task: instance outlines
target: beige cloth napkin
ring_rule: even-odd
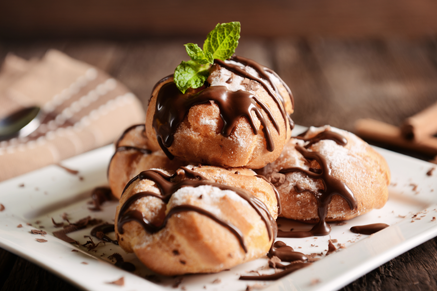
[[[126,127],[131,125],[144,122],[145,116],[141,103],[125,86],[105,73],[89,65],[73,59],[58,51],[51,50],[40,60],[33,60],[27,61],[13,55],[7,55],[0,73],[0,119],[23,107],[37,105],[41,106],[46,114],[42,124],[36,131],[27,137],[21,138],[15,138],[0,142],[0,181],[31,171],[110,143],[117,139]]]

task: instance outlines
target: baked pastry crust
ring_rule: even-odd
[[[353,193],[357,205],[357,209],[351,209],[346,200],[338,195],[334,195],[328,207],[327,221],[340,221],[347,220],[366,213],[375,208],[380,208],[384,206],[388,198],[388,186],[390,182],[390,171],[385,159],[362,140],[353,134],[330,126],[316,128],[312,126],[303,137],[309,139],[324,131],[332,131],[340,134],[347,139],[347,143],[344,147],[331,140],[322,140],[311,145],[307,150],[318,153],[325,157],[333,177],[345,183]],[[321,168],[317,161],[307,161],[296,148],[297,145],[305,146],[306,142],[292,137],[278,159],[261,170],[260,173],[266,176],[278,189],[282,208],[281,216],[292,219],[310,223],[319,222],[317,200],[314,193],[320,193],[324,188],[322,180],[312,178],[302,172],[279,173],[285,169],[295,167],[313,171]]]
[[[153,234],[145,231],[141,224],[135,221],[126,222],[122,227],[123,233],[119,232],[120,216],[124,215],[119,211],[130,198],[139,193],[151,192],[160,195],[156,182],[146,179],[133,179],[122,196],[116,213],[115,228],[120,246],[127,252],[134,252],[141,261],[150,269],[160,274],[167,275],[177,275],[189,273],[203,273],[218,272],[244,262],[258,258],[266,254],[273,242],[275,236],[269,236],[267,224],[252,206],[233,191],[221,189],[215,186],[203,185],[196,187],[183,187],[179,189],[172,195],[167,204],[162,200],[154,196],[142,197],[128,207],[128,211],[138,210],[142,213],[142,217],[157,226],[162,224],[167,214],[175,207],[189,205],[196,206],[212,213],[221,219],[233,225],[241,232],[247,251],[246,253],[235,234],[209,217],[194,211],[181,212],[169,217],[164,228]],[[277,205],[276,196],[271,185],[264,180],[255,176],[253,171],[246,169],[235,169],[229,170],[207,166],[197,167],[189,166],[185,168],[201,175],[210,182],[236,187],[242,187],[248,192],[259,198],[265,205],[267,212],[272,211],[272,223],[277,218]],[[188,179],[182,167],[171,180],[175,182],[185,181]]]
[[[175,170],[183,164],[177,160],[169,160],[165,154],[160,150],[153,152],[149,150],[148,140],[144,134],[145,127],[144,123],[139,125],[135,125],[127,129],[116,143],[116,151],[113,156],[108,167],[108,179],[111,190],[114,196],[119,199],[126,184],[135,176],[142,171],[154,168],[158,168],[163,169],[173,174]]]
[[[287,90],[281,81],[274,79],[279,92],[284,98],[284,103],[275,101],[262,85],[256,81],[235,75],[226,69],[215,64],[207,81],[213,86],[226,86],[232,91],[237,89],[253,94],[267,107],[278,126],[277,130],[265,110],[258,104],[257,108],[264,117],[266,127],[269,131],[274,149],[269,151],[266,133],[262,123],[257,115],[252,111],[252,115],[257,132],[256,135],[248,120],[244,117],[239,117],[233,130],[229,136],[223,136],[222,131],[224,125],[219,106],[214,102],[207,104],[196,105],[191,108],[175,132],[173,142],[167,149],[170,154],[190,163],[198,163],[226,167],[246,167],[254,169],[258,169],[275,160],[280,154],[285,144],[289,139],[291,135],[290,121],[287,115],[293,111],[292,103]],[[149,105],[146,118],[146,135],[150,142],[150,148],[157,151],[160,147],[157,137],[157,133],[154,127],[154,122],[158,95],[162,87],[169,83],[173,82],[173,77],[169,76],[155,86]],[[185,93],[187,99],[193,96],[194,92]],[[225,83],[228,78],[233,78],[231,83]],[[280,112],[284,110],[284,115]]]

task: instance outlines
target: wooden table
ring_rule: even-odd
[[[238,54],[251,58],[275,70],[291,86],[296,102],[296,111],[292,117],[296,123],[307,126],[328,124],[352,131],[357,118],[372,118],[398,125],[405,119],[437,101],[437,39],[405,40],[381,40],[347,41],[319,39],[242,39],[237,50]],[[200,43],[204,40],[179,38],[170,40],[150,39],[128,41],[66,40],[44,41],[0,41],[0,62],[8,52],[12,52],[23,58],[42,57],[47,49],[56,48],[75,58],[103,69],[129,87],[146,106],[152,87],[158,79],[172,72],[181,60],[188,59],[182,44],[189,42]],[[343,290],[437,290],[437,239],[432,239],[427,242],[392,260],[348,285]],[[47,271],[9,252],[0,249],[0,290],[77,290],[77,288]],[[425,159],[432,158],[419,154],[407,153]]]

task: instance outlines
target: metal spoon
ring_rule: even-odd
[[[0,140],[5,140],[10,139],[16,137],[23,137],[27,136],[33,132],[39,127],[44,116],[44,114],[40,107],[36,106],[27,107],[17,111],[6,117],[0,120]]]

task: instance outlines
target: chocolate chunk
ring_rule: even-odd
[[[101,207],[100,207],[104,202],[113,200],[113,197],[111,189],[107,187],[97,187],[91,192],[92,203],[94,206],[93,208],[89,208],[89,210],[94,211],[101,211]]]
[[[327,255],[328,255],[336,251],[337,249],[333,243],[333,240],[329,240],[328,243],[328,250],[326,254]],[[334,241],[337,242],[337,240]]]
[[[119,278],[119,279],[112,282],[107,282],[107,284],[111,284],[119,286],[124,286],[124,277],[123,277]]]
[[[64,223],[63,222],[59,223],[57,223],[52,217],[52,223],[53,223],[55,227],[60,227],[64,226]]]
[[[5,210],[5,206],[2,204],[0,204],[0,212],[4,211]]]
[[[37,234],[44,235],[48,233],[42,230],[33,229],[29,232],[32,234]]]
[[[44,243],[48,241],[44,239],[36,239],[36,241],[40,243]]]
[[[221,283],[221,279],[218,278],[216,279],[211,283],[213,284],[217,284]]]
[[[20,224],[16,226],[18,227],[16,228],[22,228],[23,227],[22,224]]]
[[[178,288],[181,283],[182,283],[183,279],[183,277],[179,277],[179,279],[178,277],[172,287],[174,288]]]
[[[90,251],[94,249],[99,245],[100,245],[101,242],[97,243],[98,244],[94,243],[94,242],[90,236],[85,236],[83,237],[88,238],[88,241],[84,244],[82,246],[86,247],[88,251]]]

